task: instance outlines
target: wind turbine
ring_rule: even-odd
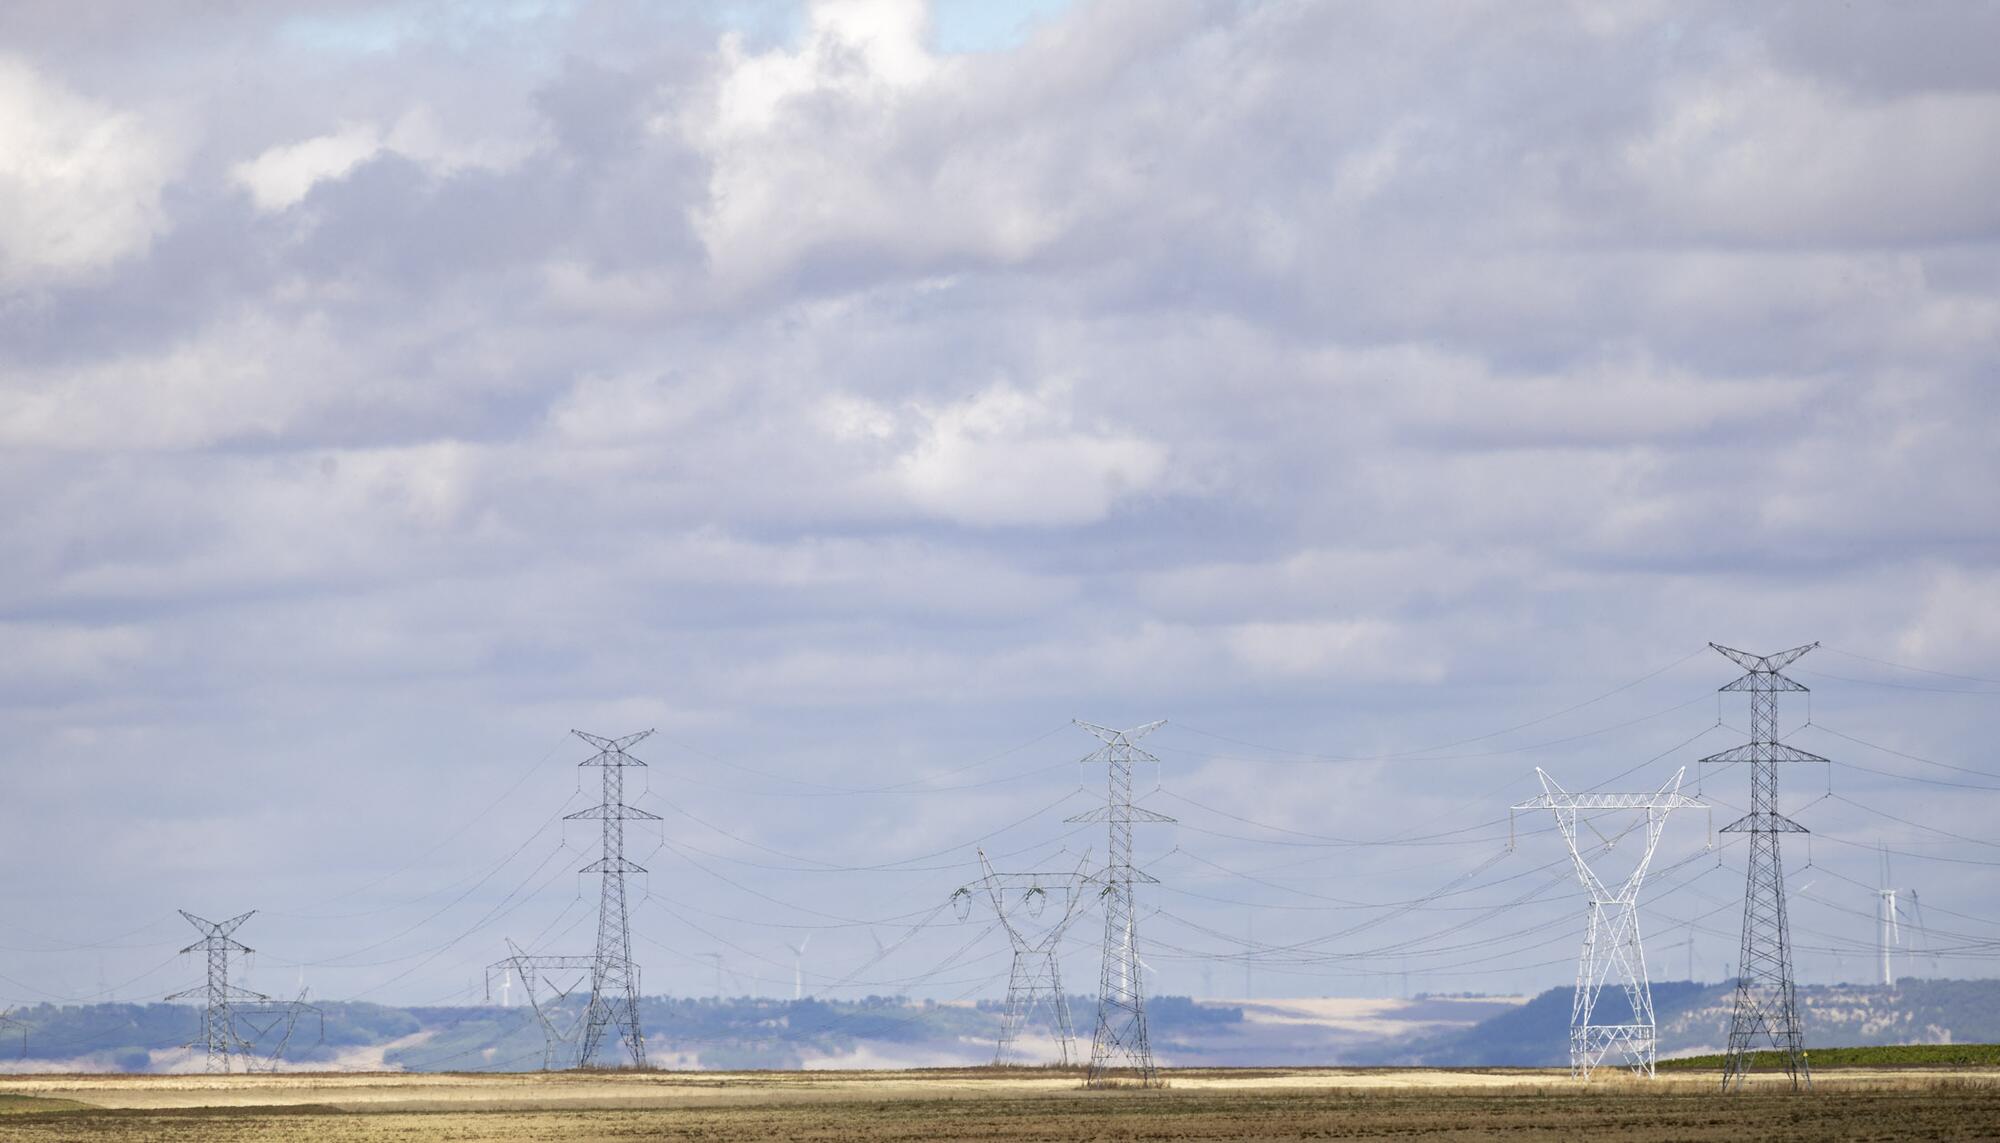
[[[785,947],[794,953],[795,961],[794,1001],[803,999],[803,982],[802,959],[807,947],[809,946],[812,934],[808,933],[806,937],[797,945],[786,943]]]
[[[1878,890],[1878,947],[1883,986],[1893,986],[1895,982],[1892,958],[1892,949],[1901,945],[1899,920],[1901,912],[1898,896],[1908,896],[1911,914],[1920,936],[1923,932],[1919,900],[1916,890],[1891,888],[1889,856],[1885,846],[1879,842],[1881,886]]]

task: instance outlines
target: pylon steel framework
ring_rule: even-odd
[[[1585,1079],[1615,1054],[1625,1067],[1649,1078],[1655,1076],[1656,1026],[1638,919],[1638,894],[1670,813],[1678,808],[1704,808],[1706,804],[1679,793],[1684,767],[1657,791],[1650,793],[1569,793],[1541,768],[1536,771],[1544,791],[1540,797],[1514,805],[1514,810],[1551,809],[1571,855],[1575,873],[1589,896],[1586,934],[1579,961],[1570,1032],[1571,1074]],[[1593,870],[1578,841],[1579,823],[1596,835],[1603,851],[1608,853],[1630,830],[1644,826],[1643,845],[1635,864],[1615,889]],[[1593,1020],[1600,994],[1608,984],[1622,989],[1631,1015],[1625,1023],[1599,1024]],[[1614,811],[1644,811],[1646,818],[1609,837],[1598,831],[1587,815]]]
[[[1060,975],[1059,946],[1083,899],[1088,855],[1069,873],[995,873],[981,848],[977,853],[984,875],[980,880],[957,890],[953,897],[967,901],[983,890],[1012,945],[1012,959],[1006,1007],[993,1061],[997,1066],[1015,1062],[1017,1039],[1039,1013],[1057,1035],[1060,1066],[1069,1067],[1074,1061],[1074,1032]],[[1051,908],[1060,909],[1050,921],[1040,920]]]
[[[13,1008],[9,1008],[0,1012],[0,1033],[10,1028],[19,1028],[21,1036],[21,1056],[25,1059],[27,1052],[28,1023],[12,1016]]]
[[[597,958],[592,956],[526,954],[509,940],[510,956],[489,966],[486,980],[487,998],[490,1003],[496,979],[519,978],[544,1034],[545,1043],[542,1067],[544,1071],[568,1067],[589,1009],[565,1014],[563,1005],[585,981],[593,979]]]
[[[1740,1089],[1750,1066],[1756,1040],[1767,1038],[1782,1057],[1793,1089],[1812,1084],[1796,1002],[1780,840],[1781,834],[1809,832],[1777,811],[1777,763],[1829,761],[1780,742],[1777,737],[1777,694],[1809,690],[1781,673],[1784,668],[1818,646],[1817,642],[1762,656],[1711,643],[1711,647],[1745,669],[1745,675],[1719,689],[1723,692],[1746,692],[1750,695],[1751,742],[1702,759],[1703,764],[1749,763],[1751,774],[1750,811],[1722,831],[1749,834],[1744,915],[1732,1019],[1722,1079],[1724,1090]]]
[[[635,1066],[644,1068],[647,1064],[639,1013],[640,969],[632,957],[625,874],[646,872],[644,868],[624,858],[624,822],[628,820],[660,820],[658,816],[623,803],[624,769],[647,765],[628,753],[629,748],[653,734],[651,729],[613,740],[578,731],[571,732],[600,751],[579,765],[602,771],[602,793],[600,805],[567,816],[567,820],[600,820],[602,827],[600,859],[580,871],[601,873],[599,924],[579,1067],[591,1067],[597,1060],[606,1031],[615,1027]]]
[[[1106,865],[1096,879],[1105,925],[1097,1018],[1086,1082],[1095,1086],[1127,1071],[1148,1087],[1157,1082],[1157,1070],[1150,1052],[1137,941],[1133,884],[1158,881],[1132,865],[1132,827],[1135,822],[1172,822],[1174,818],[1132,805],[1132,768],[1135,761],[1159,762],[1133,743],[1165,723],[1164,719],[1122,732],[1078,720],[1076,724],[1106,744],[1082,760],[1086,763],[1104,762],[1108,770],[1106,806],[1068,818],[1069,823],[1105,821],[1108,835]]]
[[[205,1049],[205,1070],[209,1072],[228,1072],[232,1047],[242,1047],[235,1034],[232,1007],[236,1000],[267,1004],[273,998],[229,984],[229,960],[231,953],[250,954],[252,949],[233,938],[232,934],[256,912],[252,910],[220,922],[212,922],[182,909],[179,913],[203,935],[202,939],[180,950],[182,954],[200,951],[206,954],[207,976],[205,985],[169,995],[165,999],[170,1001],[198,996],[205,1000],[199,1036],[186,1047]]]
[[[254,950],[233,938],[233,933],[255,913],[255,909],[220,922],[213,922],[180,909],[181,915],[203,935],[202,939],[180,950],[184,954],[200,951],[206,954],[206,984],[165,996],[168,1001],[200,996],[205,1001],[199,1035],[185,1047],[204,1050],[206,1072],[229,1072],[232,1053],[243,1057],[246,1071],[258,1052],[254,1045],[282,1026],[284,1031],[266,1058],[273,1069],[292,1038],[301,1015],[309,1013],[320,1019],[322,1039],[324,1032],[323,1014],[318,1008],[306,1003],[304,990],[295,1001],[285,1002],[229,983],[229,961],[232,953],[247,955]],[[239,1020],[252,1030],[253,1038],[247,1038],[237,1031]]]

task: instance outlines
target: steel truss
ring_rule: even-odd
[[[1796,1002],[1780,839],[1781,834],[1809,832],[1777,811],[1777,763],[1829,761],[1825,758],[1784,744],[1777,739],[1777,694],[1809,690],[1782,674],[1782,669],[1818,646],[1816,642],[1764,657],[1711,643],[1711,647],[1745,669],[1745,674],[1719,690],[1750,695],[1752,741],[1701,760],[1703,764],[1750,764],[1751,788],[1750,811],[1722,831],[1749,834],[1744,915],[1732,1019],[1722,1079],[1724,1090],[1740,1089],[1751,1063],[1757,1040],[1768,1040],[1780,1055],[1793,1089],[1812,1084]]]
[[[1108,840],[1106,867],[1094,878],[1105,923],[1097,1019],[1086,1082],[1094,1086],[1113,1083],[1122,1074],[1150,1087],[1158,1082],[1157,1070],[1150,1050],[1137,943],[1134,884],[1158,881],[1132,865],[1132,827],[1135,822],[1172,822],[1174,818],[1132,805],[1132,768],[1135,761],[1159,762],[1157,758],[1133,744],[1165,722],[1160,720],[1124,732],[1080,721],[1076,723],[1106,744],[1083,760],[1087,763],[1104,762],[1108,771],[1106,806],[1068,818],[1067,822],[1107,822]]]
[[[1544,791],[1540,797],[1514,805],[1514,810],[1547,809],[1552,811],[1569,850],[1578,879],[1588,893],[1588,921],[1574,990],[1570,1036],[1571,1074],[1586,1079],[1609,1060],[1649,1078],[1655,1075],[1657,1044],[1656,1024],[1639,927],[1638,894],[1670,813],[1678,808],[1704,808],[1706,804],[1678,793],[1685,770],[1677,770],[1668,783],[1653,793],[1568,793],[1545,770],[1536,769]],[[1627,876],[1614,889],[1593,870],[1578,837],[1579,824],[1596,835],[1595,847],[1607,854],[1632,829],[1643,827],[1643,849]],[[1625,1023],[1601,1024],[1593,1020],[1601,993],[1608,985],[1622,989],[1631,1015]],[[1608,838],[1596,829],[1592,815],[1644,811],[1645,818]]]
[[[1087,854],[1074,871],[1067,873],[995,873],[982,849],[977,852],[985,876],[953,893],[963,909],[980,891],[985,894],[1013,949],[1006,1007],[993,1061],[997,1065],[1022,1062],[1015,1047],[1022,1032],[1040,1015],[1057,1037],[1060,1064],[1066,1068],[1075,1061],[1073,1025],[1060,975],[1060,942],[1085,897]]]

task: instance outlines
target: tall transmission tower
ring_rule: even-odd
[[[1012,948],[1012,961],[1005,1012],[994,1059],[996,1066],[1018,1061],[1015,1045],[1023,1031],[1039,1013],[1057,1036],[1060,1066],[1069,1067],[1074,1061],[1073,1027],[1060,976],[1059,946],[1082,901],[1088,856],[1070,873],[995,873],[982,848],[977,852],[984,876],[978,881],[957,890],[954,896],[969,902],[976,892],[984,891],[1001,926],[1007,931]]]
[[[598,748],[598,753],[579,765],[601,769],[602,795],[599,805],[567,816],[567,820],[600,820],[602,827],[600,859],[581,870],[602,874],[597,944],[591,975],[591,991],[578,1066],[588,1068],[596,1062],[607,1029],[615,1028],[617,1039],[624,1043],[635,1066],[643,1068],[647,1062],[640,1022],[640,968],[632,957],[625,875],[646,870],[624,858],[624,823],[628,820],[659,820],[658,816],[624,804],[624,769],[647,765],[627,752],[629,748],[654,733],[650,729],[612,740],[573,730],[578,737]]]
[[[1751,713],[1751,742],[1700,760],[1704,764],[1749,763],[1751,776],[1750,811],[1722,830],[1750,835],[1744,914],[1733,1012],[1723,1076],[1723,1090],[1740,1089],[1751,1064],[1755,1042],[1767,1038],[1781,1055],[1793,1089],[1812,1084],[1796,1002],[1785,887],[1779,840],[1781,834],[1809,832],[1777,811],[1777,764],[1796,762],[1825,763],[1829,760],[1777,741],[1777,694],[1809,690],[1782,674],[1784,668],[1818,646],[1817,642],[1762,656],[1710,643],[1711,647],[1747,671],[1720,691],[1749,693]]]
[[[168,1001],[199,996],[205,1001],[199,1036],[186,1047],[204,1049],[206,1054],[205,1068],[206,1072],[228,1072],[232,1048],[248,1048],[236,1037],[232,1012],[233,1003],[238,1000],[261,1004],[271,1002],[271,997],[229,985],[229,960],[231,953],[249,954],[254,950],[233,939],[232,934],[255,913],[251,910],[220,922],[212,922],[183,910],[179,913],[203,935],[202,939],[180,950],[182,954],[201,951],[206,954],[207,976],[206,985],[169,995]]]
[[[1573,999],[1570,1045],[1571,1074],[1584,1079],[1614,1055],[1638,1075],[1655,1076],[1656,1026],[1638,919],[1638,894],[1669,815],[1677,808],[1704,808],[1706,804],[1679,794],[1684,768],[1653,793],[1568,793],[1540,767],[1536,770],[1544,792],[1540,797],[1514,805],[1513,810],[1551,809],[1571,855],[1577,877],[1589,894],[1588,921]],[[1613,889],[1591,866],[1578,839],[1579,823],[1592,832],[1601,851],[1608,852],[1630,831],[1643,827],[1640,852],[1629,872]],[[1594,1022],[1599,996],[1608,984],[1622,989],[1629,1012],[1624,1022],[1607,1024]],[[1612,812],[1644,811],[1645,817],[1608,838],[1591,820],[1591,815]]]
[[[1132,827],[1135,822],[1172,822],[1171,817],[1132,805],[1132,770],[1135,760],[1157,763],[1159,759],[1134,745],[1136,741],[1165,723],[1163,719],[1123,732],[1079,721],[1075,723],[1106,744],[1082,760],[1086,763],[1104,762],[1108,773],[1106,806],[1068,818],[1069,823],[1105,821],[1109,830],[1106,865],[1099,877],[1098,898],[1105,920],[1097,1019],[1086,1082],[1094,1086],[1111,1081],[1118,1071],[1133,1073],[1147,1087],[1157,1082],[1157,1070],[1150,1051],[1141,980],[1142,966],[1137,949],[1134,883],[1158,883],[1156,879],[1132,865]]]

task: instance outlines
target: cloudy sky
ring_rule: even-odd
[[[1787,771],[1784,802],[1816,835],[1787,849],[1805,980],[1868,976],[1880,841],[1947,952],[1911,971],[1984,976],[2000,933],[1992,817],[2000,801],[2000,448],[2000,8],[1991,4],[1035,3],[190,2],[104,5],[12,0],[0,15],[0,799],[0,1000],[154,997],[195,982],[178,907],[216,918],[253,908],[254,986],[387,1001],[467,1000],[506,936],[554,953],[590,948],[591,857],[573,728],[649,739],[634,937],[650,993],[727,990],[790,994],[795,942],[813,990],[991,996],[1004,989],[1005,942],[938,907],[975,872],[974,843],[1011,868],[1067,866],[1103,838],[1061,820],[1102,795],[1077,718],[1124,726],[1167,717],[1139,785],[1178,823],[1141,830],[1151,988],[1223,996],[1542,988],[1568,979],[1581,903],[1545,821],[1506,822],[1543,765],[1568,785],[1648,788],[1743,737],[1746,714],[1709,639],[1766,652],[1819,639],[1783,724],[1837,766]],[[1710,814],[1670,825],[1650,914],[1662,976],[1721,976],[1734,956],[1742,850],[1706,851]],[[1718,827],[1743,805],[1745,774],[1705,775]],[[1095,985],[1087,916],[1065,962],[1078,991]]]

